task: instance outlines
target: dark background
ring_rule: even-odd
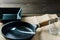
[[[60,15],[60,0],[16,0],[18,1],[14,0],[5,0],[1,2],[0,0],[1,3],[4,3],[0,5],[2,7],[10,7],[8,8],[13,7],[21,7],[23,11],[22,12],[24,16],[35,15],[39,15],[48,13],[52,14],[56,13],[56,14]]]

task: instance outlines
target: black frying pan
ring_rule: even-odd
[[[2,29],[2,33],[5,38],[12,40],[25,40],[29,39],[35,34],[36,26],[37,25],[33,25],[29,23],[20,21],[13,21],[9,22],[5,24],[4,25]]]
[[[20,8],[0,8],[0,20],[4,20],[2,21],[9,20],[13,20],[11,21],[16,20],[20,20],[22,15],[22,9]]]

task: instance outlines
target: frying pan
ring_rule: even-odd
[[[30,38],[35,34],[36,26],[37,25],[33,25],[29,23],[20,21],[13,21],[9,22],[5,24],[4,25],[2,28],[2,33],[5,38],[12,40],[26,40]]]
[[[11,20],[12,21],[16,20],[20,20],[22,15],[22,9],[20,8],[0,8],[0,13],[1,11],[0,16],[0,20],[6,21],[7,20]]]

